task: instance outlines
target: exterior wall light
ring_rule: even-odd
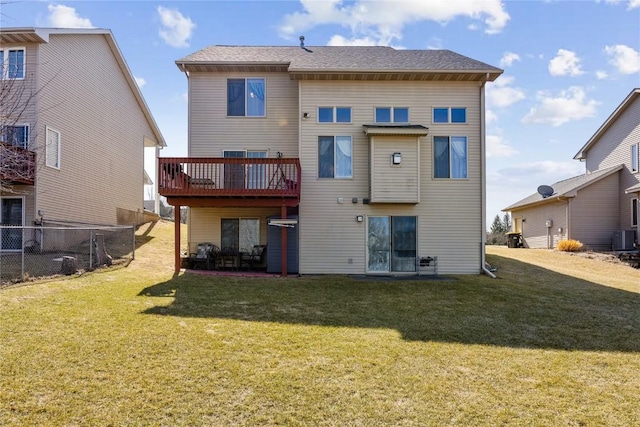
[[[362,215],[357,215],[356,217],[356,221],[360,223],[364,221],[364,216]]]
[[[397,165],[401,164],[401,153],[397,152],[392,154],[392,163],[393,165]]]

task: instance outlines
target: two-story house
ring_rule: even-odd
[[[387,274],[416,272],[417,259],[438,257],[440,273],[478,274],[484,268],[485,174],[484,86],[502,73],[500,69],[447,50],[398,50],[388,47],[309,47],[301,46],[210,46],[175,62],[188,78],[189,110],[188,158],[161,158],[158,164],[160,191],[173,206],[189,206],[188,246],[191,252],[200,241],[245,251],[255,245],[267,245],[267,271],[306,274]],[[179,266],[180,233],[176,228],[176,270]]]
[[[140,223],[143,217],[144,147],[165,147],[163,137],[111,32],[101,29],[0,28],[0,35],[0,223],[4,225],[32,225],[36,222],[51,225],[56,223],[123,224]],[[4,245],[19,246],[20,242],[14,239]]]
[[[630,93],[573,158],[585,163],[585,174],[547,185],[540,186],[539,191],[503,209],[512,213],[514,231],[521,234],[524,246],[532,248],[555,248],[559,240],[568,239],[580,240],[587,248],[598,250],[632,250],[640,232],[638,217],[640,190],[640,88],[635,88]]]

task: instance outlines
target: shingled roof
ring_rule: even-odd
[[[264,66],[279,66],[290,73],[410,73],[470,74],[479,75],[489,81],[493,81],[502,73],[501,69],[448,50],[398,50],[390,47],[376,46],[323,46],[305,47],[283,46],[226,46],[214,45],[202,49],[175,62],[182,71],[195,70],[211,70],[217,67],[227,67],[243,65]]]
[[[557,200],[558,197],[575,197],[575,192],[604,178],[622,169],[623,165],[616,166],[581,175],[557,182],[551,185],[554,191],[552,195],[545,198],[537,192],[501,210],[503,211],[512,211],[535,205]]]

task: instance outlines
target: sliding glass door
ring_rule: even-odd
[[[409,272],[416,271],[417,244],[416,237],[417,218],[413,216],[369,216],[368,221],[367,258],[367,272]]]

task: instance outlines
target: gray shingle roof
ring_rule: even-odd
[[[515,209],[519,209],[527,206],[554,200],[558,197],[565,197],[572,196],[572,193],[593,183],[622,169],[623,165],[616,166],[581,175],[557,182],[550,186],[554,189],[554,193],[546,199],[539,194],[537,192],[501,210],[504,211],[511,211]]]
[[[289,64],[289,72],[330,71],[367,71],[372,72],[397,71],[452,71],[461,72],[470,71],[500,74],[503,70],[448,50],[397,50],[390,47],[376,46],[318,46],[302,48],[297,46],[227,46],[213,45],[200,50],[177,61],[178,65],[205,63],[214,64],[261,64]]]

